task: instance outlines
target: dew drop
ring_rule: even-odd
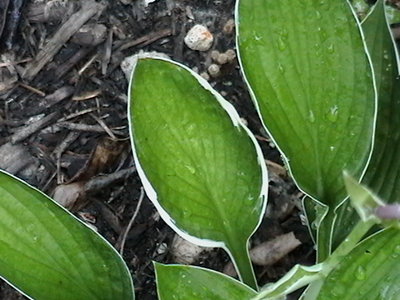
[[[311,109],[309,112],[309,121],[312,123],[316,122],[315,121],[315,116],[313,111]]]
[[[182,217],[185,218],[190,218],[192,214],[189,210],[183,210],[182,213]]]
[[[333,151],[337,148],[334,146],[330,146],[329,150],[330,148],[330,151],[334,152]]]
[[[399,254],[400,254],[400,245],[397,245],[394,249],[394,253]]]
[[[329,111],[327,115],[327,119],[332,122],[336,122],[338,117],[338,107],[339,106],[336,105],[332,106],[329,110]]]
[[[387,51],[384,51],[383,59],[384,58],[386,60],[390,59],[389,58],[389,56],[387,52]]]
[[[251,195],[250,194],[247,198],[248,201],[253,201],[254,199],[255,198]]]
[[[330,44],[327,49],[328,53],[332,53],[331,54],[335,52],[335,49],[333,44]]]
[[[335,298],[343,295],[347,292],[346,291],[344,287],[340,285],[338,285],[333,289],[331,291],[332,296],[336,297]]]
[[[280,51],[284,51],[287,47],[286,41],[285,40],[281,35],[280,38],[278,40],[278,48]]]
[[[366,276],[365,269],[363,266],[358,266],[358,268],[356,270],[355,275],[356,279],[362,281],[360,280],[365,280]]]
[[[278,65],[278,71],[279,69],[280,73],[284,74],[282,73],[285,73],[285,70],[282,64],[280,62]]]
[[[189,165],[185,165],[185,166],[189,171],[191,174],[195,174],[196,173],[196,169],[193,167]]]

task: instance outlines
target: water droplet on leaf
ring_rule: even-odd
[[[336,122],[338,117],[338,107],[339,106],[336,105],[332,106],[329,110],[329,111],[327,115],[327,119],[332,122]]]
[[[355,273],[355,276],[357,280],[365,280],[366,276],[365,269],[363,266],[358,266]]]
[[[309,112],[309,119],[311,123],[314,123],[315,121],[315,116],[313,111],[311,109]]]
[[[285,70],[281,63],[278,64],[278,71],[279,69],[280,73],[284,74],[282,73],[285,73]]]

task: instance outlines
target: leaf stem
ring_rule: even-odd
[[[360,241],[376,223],[376,221],[372,220],[364,221],[360,220],[353,229],[347,237],[332,254],[329,258],[325,261],[323,269],[321,271],[322,275],[327,276],[340,262],[349,252],[353,250]]]
[[[331,255],[324,261],[322,269],[320,272],[321,275],[326,278],[333,269],[341,262],[343,258],[353,250],[360,241],[376,223],[375,220],[371,220],[365,221],[360,220],[353,229],[347,237]],[[316,299],[323,284],[322,280],[312,282],[300,299],[304,300],[314,300]]]
[[[331,253],[332,231],[336,217],[333,209],[329,209],[326,214],[321,221],[317,231],[317,263],[323,262],[328,258]]]
[[[237,271],[242,282],[254,289],[256,291],[258,291],[258,287],[257,282],[252,265],[249,254],[248,247],[248,241],[239,243],[237,241],[228,246],[228,248],[235,265]]]

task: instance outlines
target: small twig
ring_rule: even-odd
[[[122,51],[135,46],[142,44],[142,46],[144,46],[152,43],[155,41],[164,37],[170,36],[172,33],[171,29],[164,29],[159,31],[151,33],[134,40],[128,42],[123,44],[116,50],[121,51]]]
[[[92,125],[79,123],[65,122],[59,122],[54,125],[71,130],[79,131],[92,132],[103,133],[107,133],[105,129],[100,125]],[[113,131],[114,136],[117,135],[123,136],[124,133],[117,131]]]
[[[101,69],[102,69],[102,73],[104,76],[107,72],[107,68],[111,58],[112,48],[113,36],[113,32],[114,31],[110,30],[108,36],[105,46],[104,57],[103,57]]]
[[[86,182],[84,188],[85,192],[91,192],[100,190],[113,183],[119,180],[125,179],[126,178],[136,172],[136,168],[135,167],[132,167],[125,169],[115,172],[111,174],[93,177],[93,178]]]
[[[1,62],[0,64],[0,68],[6,67],[13,66],[24,63],[32,61],[32,59],[30,58],[24,58],[26,59],[22,59],[18,61],[12,62]]]
[[[97,110],[97,108],[87,108],[89,109],[84,109],[84,110],[73,113],[60,119],[59,122],[62,122],[70,120],[75,118],[92,112]]]
[[[110,128],[105,124],[105,122],[98,117],[91,113],[90,116],[99,123],[99,124],[111,138],[113,140],[117,140],[116,136],[114,134]]]
[[[133,215],[123,235],[120,248],[120,252],[121,256],[123,255],[126,239],[129,232],[132,226],[134,221],[137,216],[143,200],[144,198],[144,190],[142,186],[140,193],[140,195],[137,206]]]
[[[44,92],[36,88],[21,82],[19,82],[18,85],[30,91],[39,95],[40,96],[44,97],[47,95]]]
[[[59,112],[54,112],[44,117],[40,120],[36,122],[26,126],[20,129],[11,136],[10,140],[12,144],[15,144],[22,141],[27,138],[34,133],[47,126],[52,122],[59,116]]]
[[[97,58],[99,56],[98,53],[97,53],[93,55],[78,71],[78,74],[81,75],[86,71],[89,67]]]

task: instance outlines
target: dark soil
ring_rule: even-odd
[[[84,46],[75,43],[69,39],[37,75],[27,76],[26,71],[47,40],[59,32],[61,25],[70,17],[66,13],[51,21],[39,20],[34,10],[40,2],[28,1],[23,6],[19,27],[13,27],[15,15],[6,14],[1,5],[8,1],[0,0],[0,30],[2,49],[0,61],[0,157],[0,168],[8,170],[51,196],[58,185],[69,183],[86,184],[100,178],[90,190],[69,206],[74,213],[95,228],[116,248],[120,249],[123,234],[136,209],[140,197],[141,183],[135,171],[129,143],[126,113],[126,102],[127,82],[119,66],[123,59],[141,50],[162,52],[201,73],[205,71],[212,62],[210,55],[211,50],[226,51],[235,47],[234,32],[223,26],[233,17],[234,1],[187,0],[179,1],[167,0],[154,2],[145,7],[142,1],[106,1],[106,8],[89,19],[88,23],[104,25],[107,30],[104,41],[97,45],[90,41]],[[262,128],[239,72],[238,63],[234,62],[222,66],[220,76],[210,79],[211,84],[233,104],[258,138],[270,168],[270,186],[269,205],[265,219],[251,242],[255,245],[292,231],[303,244],[271,266],[257,267],[256,272],[261,285],[278,279],[297,263],[311,264],[314,259],[313,247],[306,228],[301,222],[300,200],[302,196],[285,173],[279,154]],[[157,299],[152,261],[171,263],[175,262],[169,251],[174,233],[159,217],[150,201],[145,197],[125,242],[123,256],[133,275],[137,299]],[[200,52],[191,50],[184,45],[183,39],[187,31],[196,23],[207,25],[214,36],[214,43],[210,51]],[[200,256],[197,261],[199,265],[222,271],[229,260],[223,250],[216,249]],[[0,286],[0,299],[25,299],[4,282]],[[1,36],[3,16],[8,16]],[[34,128],[26,126],[40,122],[44,123]],[[14,5],[18,0],[9,0]]]

